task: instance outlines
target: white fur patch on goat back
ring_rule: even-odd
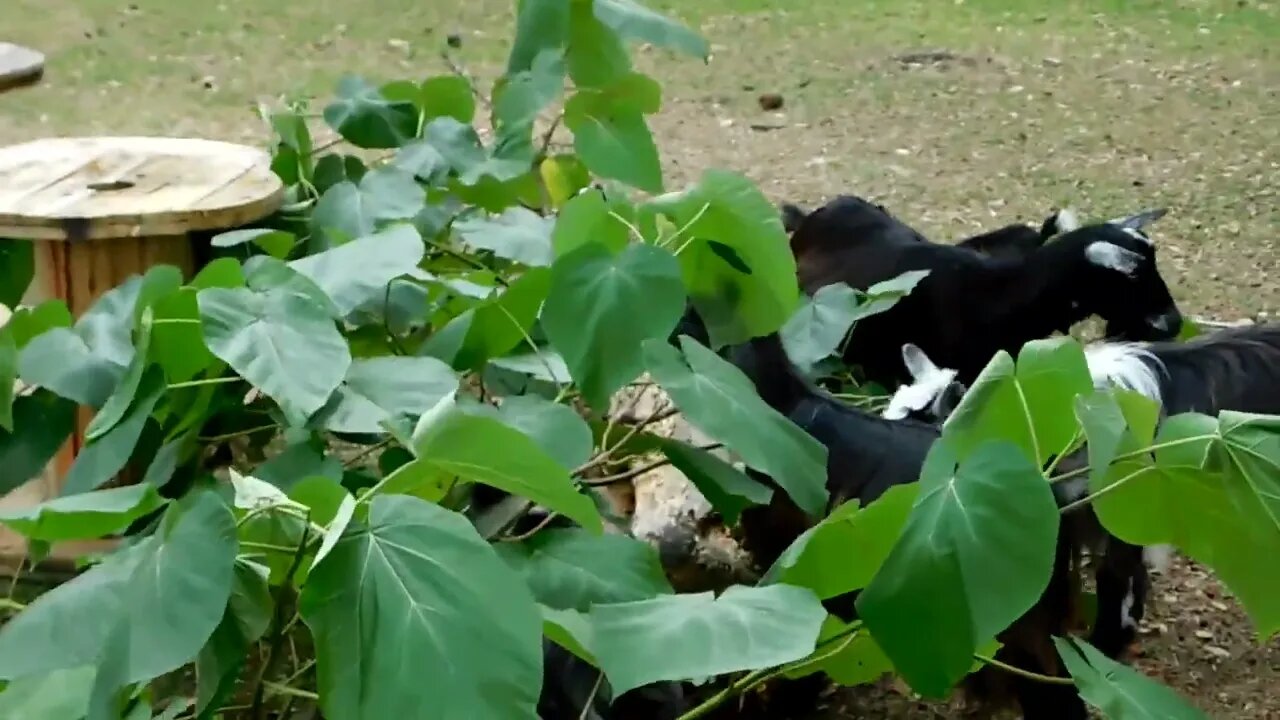
[[[1085,252],[1086,259],[1096,266],[1122,273],[1129,276],[1134,275],[1143,260],[1143,256],[1113,243],[1099,240],[1091,243],[1086,247]]]
[[[1061,210],[1056,214],[1055,225],[1059,233],[1067,233],[1079,229],[1082,225],[1080,218],[1074,209],[1068,207]]]
[[[1104,342],[1091,344],[1085,347],[1084,352],[1094,386],[1099,389],[1119,387],[1137,392],[1162,405],[1162,392],[1160,378],[1161,363],[1157,357],[1142,344]]]

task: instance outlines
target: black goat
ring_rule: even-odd
[[[1085,355],[1095,388],[1121,387],[1138,392],[1160,404],[1162,416],[1193,412],[1216,415],[1223,410],[1263,414],[1280,414],[1280,325],[1256,325],[1217,331],[1186,342],[1123,343],[1103,342],[1086,345]],[[1109,537],[1106,541],[1113,561],[1102,565],[1098,578],[1098,619],[1094,630],[1103,637],[1095,643],[1103,650],[1117,650],[1133,642],[1143,612],[1148,584],[1147,567],[1162,568],[1168,562],[1169,548],[1163,546],[1139,548]],[[882,416],[889,418],[908,418],[929,422],[942,422],[955,410],[966,389],[953,370],[938,367],[918,347],[907,345],[902,348],[904,362],[914,377],[912,383],[898,388]],[[1077,498],[1088,493],[1082,481],[1066,482],[1064,491]]]
[[[762,399],[822,443],[828,449],[827,474],[832,506],[856,497],[864,505],[878,499],[888,488],[917,481],[930,446],[941,434],[935,425],[912,421],[890,421],[848,406],[817,387],[794,369],[777,333],[724,349],[723,354],[752,381]],[[1004,662],[1048,675],[1063,674],[1050,638],[1067,634],[1077,620],[1078,550],[1087,537],[1078,534],[1094,525],[1088,510],[1065,517],[1059,537],[1053,579],[1039,602],[1000,636],[1003,645],[997,656]],[[790,544],[814,522],[779,489],[769,505],[749,508],[742,513],[740,524],[744,546],[762,567],[770,566]],[[987,669],[970,679],[968,688],[979,695],[990,695],[994,690],[1011,690],[1028,720],[1065,719],[1082,720],[1088,716],[1084,705],[1072,687],[1037,682]],[[828,609],[845,616],[852,610],[852,595],[827,601]],[[706,335],[698,330],[698,322],[688,314],[677,331],[690,330],[695,340]],[[1061,462],[1062,472],[1079,465],[1082,455]],[[1060,506],[1073,499],[1058,494],[1068,490],[1053,486]],[[773,485],[769,478],[753,473],[760,481]]]
[[[1126,221],[1092,225],[1073,230],[1022,255],[1007,249],[994,258],[970,248],[929,242],[866,200],[843,195],[805,216],[790,238],[801,287],[810,294],[827,285],[843,282],[859,290],[911,270],[931,270],[930,275],[889,311],[858,321],[846,346],[845,361],[862,366],[869,378],[885,384],[908,380],[898,350],[906,343],[916,344],[943,365],[956,369],[961,380],[970,383],[999,349],[1015,352],[1027,341],[1067,331],[1074,323],[1096,314],[1106,320],[1108,337],[1132,340],[1170,339],[1180,331],[1182,317],[1156,267],[1155,247],[1148,237]]]

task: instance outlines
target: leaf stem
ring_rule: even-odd
[[[1024,678],[1044,683],[1062,685],[1075,685],[1074,679],[1046,675],[1022,669],[1008,664],[993,658],[974,653],[973,658],[983,663]]]
[[[362,450],[344,462],[344,467],[349,468],[353,467],[375,452],[385,448],[390,445],[395,441],[393,437],[388,437],[369,447]]]
[[[200,325],[201,323],[200,319],[184,318],[160,318],[151,320],[153,325],[172,324],[187,324]]]
[[[238,382],[244,380],[237,376],[224,376],[226,377],[209,378],[197,380],[193,380],[170,384],[166,387],[170,390],[220,384],[224,384]]]
[[[608,462],[613,454],[647,426],[672,416],[679,412],[678,408],[672,407],[656,411],[646,418],[631,426],[628,432],[616,443],[607,449],[603,450],[586,463],[575,470],[573,474],[578,475]]]
[[[544,367],[553,383],[557,385],[558,391],[557,396],[564,391],[564,386],[556,381],[556,374],[550,363],[539,349],[531,336],[509,310],[500,303],[495,303],[495,305],[510,321],[520,334],[525,342],[529,347]]]
[[[681,235],[689,230],[706,212],[710,207],[710,203],[704,203],[691,219],[676,231],[668,240],[663,243],[663,247],[673,244]],[[678,256],[692,243],[695,238],[691,237],[676,249],[673,254]]]
[[[583,709],[579,716],[578,720],[585,720],[591,712],[592,705],[603,683],[604,677],[603,671],[600,671],[591,691],[583,705]]]
[[[291,696],[315,701],[319,699],[319,695],[316,693],[288,686],[284,684],[268,681],[264,681],[263,684],[266,688],[271,690],[273,694],[277,694]]]
[[[1212,439],[1214,435],[1206,434],[1159,443],[1155,443],[1142,448],[1117,455],[1112,459],[1112,463],[1120,461],[1149,455],[1160,450],[1200,441]],[[1092,466],[1085,466],[1051,478],[1051,482],[1058,482],[1090,472]]]
[[[642,235],[637,227],[625,218],[614,211],[610,210],[609,214],[612,218],[626,226],[638,241],[644,243],[644,236]]]
[[[1081,507],[1091,503],[1141,474],[1153,470],[1154,466],[1143,466],[1098,491],[1081,498],[1064,506],[1060,510],[1060,514],[1067,514]]]
[[[26,609],[27,605],[11,598],[0,598],[0,609],[12,610],[20,612]]]
[[[208,443],[218,443],[244,436],[251,435],[263,431],[277,429],[279,424],[271,423],[271,424],[259,426],[247,429],[219,435],[211,436],[201,436],[197,438],[198,441]]]
[[[512,535],[497,537],[498,541],[505,542],[520,542],[527,539],[546,527],[559,515],[555,512],[549,512],[547,516],[531,529],[523,533],[516,535]]]
[[[1045,469],[1043,473],[1046,478],[1051,478],[1058,465],[1060,462],[1083,436],[1082,428],[1078,428],[1067,444],[1053,459]]]
[[[438,251],[444,254],[454,258],[470,266],[475,269],[482,270],[492,274],[496,282],[506,288],[509,284],[506,279],[482,262],[435,240],[424,236],[424,241]]]
[[[310,519],[309,510],[306,514],[306,526],[296,548],[290,565],[280,586],[275,593],[272,623],[273,632],[270,639],[266,655],[259,672],[251,709],[249,715],[256,720],[266,720],[268,711],[264,703],[266,687],[277,685],[266,680],[275,670],[286,633],[292,622],[285,622],[285,596],[292,584],[292,579],[300,567],[308,542]]]

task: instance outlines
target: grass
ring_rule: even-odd
[[[1280,281],[1268,276],[1280,257],[1280,0],[1065,0],[1047,4],[1028,0],[662,0],[655,4],[702,28],[714,47],[711,66],[642,49],[638,64],[665,83],[665,108],[654,122],[670,185],[680,185],[710,166],[746,172],[773,198],[813,204],[844,190],[874,196],[927,234],[945,239],[1016,219],[1037,220],[1067,202],[1097,218],[1165,204],[1173,211],[1155,227],[1162,269],[1185,311],[1230,319],[1280,312]],[[278,2],[263,0],[6,0],[0,39],[22,42],[49,54],[48,78],[36,88],[0,95],[0,144],[60,134],[170,134],[263,143],[265,132],[253,108],[299,96],[325,97],[343,72],[356,72],[377,79],[420,78],[447,70],[438,55],[449,32],[464,38],[460,56],[472,71],[490,80],[500,66],[511,29],[511,0],[409,0]],[[1249,664],[1206,682],[1194,651],[1171,642],[1168,651],[1182,663],[1168,678],[1182,690],[1204,682],[1200,703],[1222,717],[1262,717],[1280,710],[1264,690],[1280,671],[1276,656],[1239,651]],[[924,50],[946,50],[951,60],[908,65],[897,58]],[[764,91],[782,93],[786,103],[780,112],[761,112],[756,97]],[[1235,649],[1249,647],[1245,626],[1232,625]]]

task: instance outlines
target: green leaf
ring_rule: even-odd
[[[317,674],[322,710],[327,717],[376,720],[420,715],[423,697],[430,697],[437,717],[533,718],[541,684],[540,616],[527,589],[463,517],[413,497],[375,497],[370,507],[368,527],[350,527],[326,559],[313,570],[301,594],[300,613],[312,631],[317,649]]]
[[[573,469],[583,464],[589,459],[594,445],[591,430],[581,416],[569,407],[534,396],[513,396],[504,398],[496,413],[499,420],[529,436],[550,457],[564,468]]]
[[[623,38],[649,43],[653,45],[683,52],[706,61],[711,57],[708,43],[700,35],[675,21],[659,14],[633,0],[594,0],[593,7],[596,18]]]
[[[1092,478],[1090,490],[1097,495],[1093,505],[1106,528],[1125,541],[1143,545],[1171,543],[1188,556],[1210,567],[1244,606],[1262,639],[1280,631],[1280,583],[1268,568],[1271,559],[1280,553],[1280,479],[1280,421],[1273,418],[1224,411],[1219,421],[1193,413],[1173,416],[1162,423],[1155,441],[1155,463],[1146,455],[1116,462],[1105,476]]]
[[[387,286],[396,278],[414,272],[426,252],[420,235],[412,225],[398,224],[391,227],[319,253],[289,263],[289,267],[312,280],[332,301],[343,317],[370,300],[386,298]]]
[[[780,330],[791,360],[803,372],[809,373],[814,365],[835,353],[847,336],[850,327],[858,320],[887,311],[916,286],[930,271],[908,271],[892,279],[875,284],[864,293],[854,290],[842,282],[822,287],[797,310]]]
[[[640,344],[654,338],[665,341],[684,311],[685,299],[678,262],[668,251],[652,246],[634,243],[615,255],[602,245],[588,244],[559,259],[551,269],[551,286],[542,315],[542,326],[551,344],[559,351],[586,400],[593,408],[604,409],[614,391],[639,375],[645,367]]]
[[[19,356],[19,376],[26,384],[44,387],[78,404],[99,407],[106,401],[125,372],[125,368],[95,351],[80,334],[69,328],[54,328],[32,339]]]
[[[566,203],[590,186],[592,182],[590,172],[576,155],[562,153],[547,157],[538,165],[538,172],[546,189],[551,208],[562,210]],[[555,242],[555,235],[553,231],[553,245]],[[612,249],[621,249],[620,246]]]
[[[416,135],[418,123],[418,111],[412,102],[391,102],[376,88],[359,77],[347,76],[340,80],[337,90],[337,99],[324,109],[323,114],[326,123],[355,146],[363,148],[393,148],[401,146]]]
[[[22,307],[14,308],[8,321],[5,325],[5,331],[11,334],[17,347],[21,351],[36,337],[56,327],[69,328],[73,326],[73,319],[64,301],[56,299],[44,302],[34,307]]]
[[[16,398],[13,405],[14,431],[0,430],[0,467],[5,468],[0,474],[0,495],[6,494],[42,473],[75,429],[76,419],[76,404],[58,396],[47,390],[41,389],[29,395]]]
[[[284,258],[296,243],[298,238],[292,233],[274,229],[258,228],[256,229],[244,229],[221,233],[213,237],[210,243],[213,247],[233,247],[251,242],[274,257]],[[326,156],[327,159],[335,156]]]
[[[102,407],[93,417],[85,431],[85,440],[90,443],[106,434],[120,423],[134,400],[139,389],[144,370],[148,367],[153,315],[148,309],[139,324],[137,347],[133,358],[115,390]]]
[[[821,515],[827,502],[826,479],[826,448],[785,417],[761,401],[752,383],[740,370],[688,337],[681,337],[682,354],[662,339],[646,340],[644,347],[647,368],[652,376],[672,398],[684,416],[704,433],[721,442],[742,457],[746,464],[767,475],[785,490],[801,509],[812,515]],[[752,422],[741,422],[746,417],[753,418]]]
[[[14,431],[14,422],[13,407],[15,391],[15,385],[18,375],[18,349],[12,333],[7,326],[0,327],[0,428],[10,433]]]
[[[429,184],[437,184],[447,176],[450,170],[449,164],[437,148],[430,142],[424,139],[410,142],[398,150],[393,161],[394,166]]]
[[[674,467],[689,479],[729,526],[735,524],[743,509],[752,505],[769,503],[773,493],[772,489],[758,482],[715,454],[673,439],[662,439],[661,450]]]
[[[358,184],[363,177],[367,173],[368,169],[360,158],[348,155],[329,154],[320,158],[316,165],[313,182],[318,192],[322,194],[335,185],[344,181],[348,181]],[[397,156],[407,148],[420,141],[414,141],[399,149]]]
[[[605,200],[602,192],[597,189],[589,189],[574,196],[560,209],[552,235],[552,243],[556,257],[561,258],[587,244],[598,243],[613,253],[621,252],[628,244],[629,236],[627,226],[610,215],[610,209]]]
[[[349,433],[381,433],[383,421],[395,418],[420,415],[458,387],[458,377],[447,365],[431,357],[393,357],[356,360],[351,365],[329,404],[316,418],[328,431]]]
[[[539,54],[547,50],[556,50],[564,47],[568,37],[570,10],[570,0],[519,0],[516,12],[516,34],[508,60],[506,72],[510,75],[531,68]]]
[[[494,116],[500,131],[510,131],[514,128],[529,128],[542,110],[559,97],[563,89],[565,73],[562,51],[557,49],[540,52],[534,59],[531,68],[511,74],[498,83],[494,95]]]
[[[443,116],[449,116],[463,123],[470,123],[474,117],[476,105],[470,82],[467,78],[457,75],[431,77],[420,85],[421,111],[424,118],[428,120]]]
[[[40,597],[0,631],[0,678],[9,679],[92,664],[113,665],[122,684],[151,679],[181,666],[195,656],[219,622],[229,595],[236,549],[234,521],[227,507],[212,493],[200,492],[168,510],[158,532],[133,546],[123,548],[69,582]],[[113,631],[122,633],[128,653],[118,657],[104,654]]]
[[[1053,494],[1039,470],[1018,448],[1002,440],[979,445],[957,468],[955,450],[943,440],[933,446],[923,468],[918,496],[903,532],[878,573],[856,601],[859,615],[900,674],[918,693],[941,698],[970,670],[973,653],[1031,607],[1045,590],[1053,570],[1059,518]]]
[[[616,694],[656,681],[686,680],[784,664],[804,657],[813,651],[826,612],[810,591],[781,584],[759,588],[732,586],[717,599],[713,593],[666,595],[654,599],[625,603],[594,605],[589,613],[594,636],[591,647]]]
[[[301,442],[288,446],[253,470],[253,476],[267,482],[287,492],[291,490],[294,484],[304,479],[316,476],[326,477],[336,481],[341,479],[343,472],[342,464],[335,458],[324,454],[322,444],[309,442]]]
[[[1207,715],[1189,704],[1173,690],[1145,676],[1133,669],[1108,658],[1089,644],[1075,639],[1053,638],[1056,648],[1085,701],[1102,711],[1108,720],[1207,720]]]
[[[175,383],[190,380],[217,364],[217,360],[204,345],[199,318],[197,299],[198,288],[185,287],[177,292],[161,299],[153,306],[154,318],[159,323],[154,323],[150,331],[149,355],[164,371],[168,382]],[[238,274],[241,267],[232,261]],[[243,278],[238,285],[243,285]]]
[[[1126,434],[1127,428],[1125,416],[1114,394],[1108,391],[1097,391],[1091,396],[1077,396],[1074,403],[1076,416],[1087,440],[1091,485],[1098,485],[1103,482]]]
[[[1065,336],[1028,342],[1020,350],[1016,367],[1007,353],[999,352],[981,373],[945,425],[945,434],[961,458],[985,441],[999,438],[1015,443],[1031,458],[1042,464],[1051,456],[1063,452],[1077,435],[1078,427],[1074,413],[1075,396],[1080,395],[1090,396],[1094,389],[1082,348],[1075,339]]]
[[[493,251],[496,256],[518,262],[528,266],[549,266],[552,260],[551,231],[554,221],[522,207],[512,207],[495,216],[487,218],[472,217],[456,221],[452,227],[470,247]]]
[[[690,243],[679,255],[685,284],[699,314],[707,324],[713,347],[738,343],[779,330],[799,304],[796,267],[777,209],[746,177],[733,173],[713,170],[705,172],[697,185],[683,192],[666,194],[647,203],[644,209],[659,212],[681,229],[681,243]],[[731,250],[751,272],[746,274],[726,261],[713,242]]]
[[[122,531],[136,519],[162,506],[166,501],[157,494],[155,486],[139,484],[57,498],[34,506],[0,510],[0,522],[30,538],[53,542],[63,540],[98,538]]]
[[[662,172],[658,151],[644,117],[660,110],[660,89],[657,83],[646,76],[636,73],[624,76],[604,90],[580,89],[565,102],[564,123],[573,132],[576,151],[588,168],[598,176],[618,180],[651,193],[662,192]]]
[[[907,522],[912,507],[918,496],[919,486],[914,484],[893,487],[866,508],[860,508],[857,499],[845,503],[791,544],[766,573],[763,582],[781,582],[813,590],[820,599],[831,598],[866,587],[889,556]],[[850,555],[850,548],[857,548],[857,554]]]
[[[503,355],[519,345],[533,326],[550,288],[551,274],[547,268],[531,268],[511,283],[506,289],[475,308],[471,313],[460,316],[453,322],[461,322],[464,317],[468,323],[460,346],[450,364],[457,370],[468,370],[482,367],[489,359]]]
[[[613,534],[595,535],[579,529],[554,529],[541,531],[521,543],[501,543],[495,546],[501,556],[522,575],[539,603],[557,610],[572,609],[585,612],[594,604],[627,602],[648,599],[672,592],[654,548],[646,543],[631,538]]]
[[[197,297],[206,345],[213,354],[225,362],[241,376],[276,401],[292,424],[299,425],[323,405],[345,376],[351,362],[348,346],[326,308],[307,297],[290,292],[285,285],[263,291],[216,288],[201,290]]]
[[[34,242],[27,240],[0,238],[0,304],[12,309],[20,304],[35,275],[35,265]]]
[[[581,88],[606,86],[631,71],[631,61],[624,43],[618,34],[598,20],[593,12],[593,3],[573,2],[571,6],[567,43],[565,51],[568,72],[576,87]]]
[[[457,174],[464,186],[475,186],[487,177],[500,182],[512,180],[528,173],[530,166],[526,161],[490,156],[483,146],[474,128],[449,117],[441,117],[428,122],[424,129],[424,139],[434,147]]]
[[[543,633],[548,639],[594,666],[598,666],[598,662],[588,648],[592,643],[593,634],[590,620],[586,614],[571,610],[556,610],[540,605],[543,618]]]
[[[269,624],[274,604],[267,581],[268,569],[247,560],[237,559],[233,567],[232,587],[228,604],[219,624],[196,658],[197,691],[196,706],[202,718],[206,708],[218,706],[234,688],[250,645],[264,634]]]
[[[425,192],[415,179],[413,172],[396,166],[384,166],[371,171],[363,176],[358,184],[348,181],[339,182],[328,189],[320,198],[311,217],[312,231],[323,233],[328,240],[326,247],[336,245],[374,233],[382,223],[412,220],[425,206]],[[331,237],[336,231],[338,238]]]
[[[63,481],[61,495],[65,497],[94,490],[111,479],[123,469],[137,446],[147,421],[166,389],[163,374],[157,367],[151,366],[143,374],[135,401],[130,405],[121,421],[105,434],[84,446],[79,453]]]
[[[96,671],[91,667],[77,667],[22,677],[11,682],[0,694],[0,720],[82,720],[85,716]]]
[[[566,469],[562,467],[525,434],[493,418],[454,412],[441,420],[422,440],[417,448],[417,456],[436,468],[464,479],[484,483],[513,494],[519,495],[573,520],[589,530],[599,533],[602,529],[602,521],[596,508],[589,497],[578,492]]]

